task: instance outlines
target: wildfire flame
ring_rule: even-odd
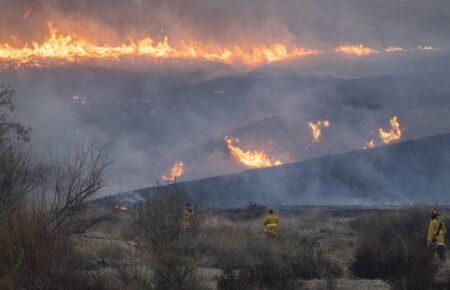
[[[437,51],[441,50],[439,48],[435,48],[429,45],[425,46],[420,45],[419,44],[418,49],[422,50],[431,51]]]
[[[128,208],[119,204],[115,204],[115,208],[118,210],[126,212],[128,211]]]
[[[318,142],[322,134],[321,129],[321,127],[326,128],[330,127],[329,126],[329,121],[327,120],[320,120],[315,123],[311,122],[308,122],[308,126],[311,128],[313,140],[314,142]]]
[[[378,51],[360,44],[343,44],[336,48],[335,47],[335,51],[343,54],[349,55],[362,56],[366,56],[378,53]]]
[[[379,135],[382,142],[382,143],[387,144],[391,143],[400,139],[402,135],[402,131],[401,130],[399,122],[398,124],[397,116],[395,116],[390,119],[390,129],[388,132],[384,131],[381,127],[379,130]]]
[[[406,51],[406,49],[399,47],[391,47],[393,46],[386,48],[385,51],[386,52],[390,53],[395,52],[402,52]]]
[[[86,97],[82,97],[75,95],[73,96],[72,97],[72,102],[75,103],[81,104],[84,105],[87,103],[87,99]]]
[[[174,182],[184,174],[184,162],[180,161],[176,161],[172,168],[169,175],[162,175],[161,178],[166,182]]]
[[[240,141],[238,139],[234,139],[227,136],[226,135],[224,139],[230,152],[234,158],[242,164],[248,167],[255,168],[259,168],[277,166],[282,165],[282,162],[279,160],[272,161],[269,157],[267,153],[263,151],[245,151],[235,145]]]
[[[17,49],[8,43],[0,44],[0,62],[10,62],[17,66],[25,64],[32,65],[41,65],[51,61],[77,62],[90,59],[103,59],[114,60],[133,57],[144,57],[154,61],[160,61],[178,59],[196,59],[222,62],[230,64],[241,64],[252,66],[311,55],[319,53],[317,50],[307,49],[297,45],[286,45],[278,43],[268,45],[260,44],[245,46],[229,45],[231,46],[205,45],[198,42],[181,40],[177,42],[177,45],[170,43],[167,35],[159,41],[149,37],[138,40],[131,40],[127,43],[118,46],[100,45],[94,43],[86,38],[70,34],[62,35],[53,24],[49,21],[49,36],[41,43],[33,42]]]
[[[375,147],[376,145],[376,144],[375,140],[371,140],[365,144],[362,148],[362,149],[366,150],[364,149],[370,149]]]

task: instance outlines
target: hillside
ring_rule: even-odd
[[[180,183],[176,185],[186,190],[192,195],[204,195],[209,204],[225,206],[235,206],[242,205],[250,201],[258,201],[271,204],[310,204],[333,205],[393,205],[413,203],[450,204],[450,194],[448,190],[450,184],[450,134],[444,134],[380,147],[373,149],[323,157],[266,169],[251,170],[240,173]],[[151,189],[147,188],[133,194],[144,195]]]

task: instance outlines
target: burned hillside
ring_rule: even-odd
[[[197,195],[204,196],[211,205],[231,206],[243,205],[250,201],[256,201],[279,205],[288,204],[343,205],[364,205],[381,206],[409,204],[413,203],[446,204],[450,203],[450,194],[448,190],[450,183],[450,134],[444,134],[380,147],[372,149],[322,157],[301,162],[288,164],[276,167],[246,171],[242,173],[215,177],[176,184],[167,186],[178,186],[186,190],[193,196]],[[135,191],[135,194],[144,196],[149,189]]]

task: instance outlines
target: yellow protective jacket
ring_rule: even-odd
[[[265,218],[263,222],[263,224],[265,227],[265,234],[268,235],[276,235],[277,233],[278,226],[279,222],[279,219],[277,215],[275,214],[268,214]]]
[[[445,245],[445,240],[446,230],[445,226],[441,220],[437,218],[435,218],[430,221],[428,232],[427,243],[429,245],[433,245],[431,244],[436,243],[438,245]],[[441,222],[442,226],[440,227]]]
[[[183,213],[183,224],[185,229],[192,229],[194,226],[194,212],[187,209],[185,209]]]

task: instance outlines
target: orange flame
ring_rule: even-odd
[[[248,167],[253,168],[259,168],[277,166],[282,165],[282,162],[279,160],[272,161],[269,157],[267,153],[263,151],[245,151],[235,145],[240,140],[236,139],[233,139],[225,135],[224,139],[230,152],[234,158],[242,164]]]
[[[230,64],[241,64],[252,66],[311,55],[320,53],[316,50],[307,49],[297,45],[286,45],[279,43],[268,45],[259,44],[245,47],[241,46],[230,46],[204,45],[197,42],[180,40],[177,45],[171,44],[167,36],[158,41],[150,37],[136,41],[131,39],[129,43],[116,46],[98,45],[83,37],[69,34],[65,35],[61,34],[50,21],[49,25],[49,35],[42,43],[34,42],[27,44],[20,48],[15,48],[8,44],[0,44],[0,62],[11,62],[17,66],[22,64],[35,65],[41,65],[53,61],[76,62],[92,59],[101,59],[116,60],[120,58],[144,57],[154,61],[163,60],[196,59],[222,62]]]
[[[402,52],[406,51],[406,49],[399,47],[392,47],[392,46],[387,48],[386,47],[385,52],[391,53],[398,52]]]
[[[400,139],[402,135],[402,131],[401,130],[399,122],[398,124],[397,116],[395,116],[390,119],[390,128],[389,132],[384,131],[381,127],[379,130],[379,134],[381,141],[385,144],[389,144]]]
[[[375,147],[376,145],[376,144],[375,140],[371,140],[365,144],[362,148],[362,149],[366,150],[364,149],[370,149]]]
[[[161,176],[164,181],[169,182],[174,182],[184,174],[184,162],[180,161],[177,161],[173,166],[169,175],[163,175]]]
[[[366,56],[378,53],[378,51],[360,44],[343,44],[336,48],[335,47],[335,51],[343,54],[349,55],[362,56]]]
[[[321,129],[320,127],[327,128],[329,127],[329,121],[327,120],[320,120],[315,123],[311,122],[308,122],[308,126],[311,128],[313,140],[314,142],[318,142],[322,134]]]

